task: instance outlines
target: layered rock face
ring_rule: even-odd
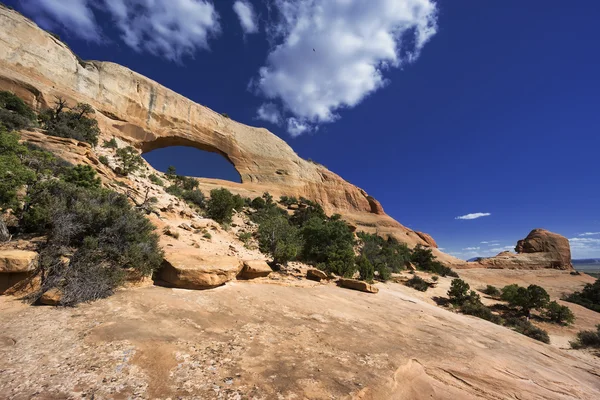
[[[481,260],[475,263],[469,263],[476,267],[500,268],[519,269],[552,269],[569,270],[573,269],[571,262],[571,256],[570,247],[568,239],[558,234],[542,229],[533,229],[525,239],[519,240],[515,249],[517,253],[503,252],[494,257]]]
[[[70,103],[83,102],[93,105],[104,138],[118,137],[144,152],[168,146],[188,146],[221,154],[234,165],[241,178],[241,184],[205,179],[203,189],[224,185],[234,192],[249,195],[268,191],[275,196],[302,196],[320,203],[328,213],[339,213],[360,230],[383,235],[391,235],[411,246],[418,244],[434,247],[434,253],[443,261],[450,264],[459,264],[463,262],[436,250],[435,241],[428,235],[412,231],[386,215],[380,203],[361,189],[349,183],[324,167],[300,158],[287,143],[267,130],[240,124],[186,98],[145,77],[115,63],[81,60],[63,43],[18,13],[0,6],[0,90],[11,90],[37,109],[52,105],[58,95]]]

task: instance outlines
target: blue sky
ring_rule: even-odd
[[[380,200],[387,213],[410,228],[430,233],[444,250],[459,257],[488,256],[510,248],[533,228],[543,227],[570,237],[574,258],[600,257],[600,195],[598,154],[600,147],[600,56],[597,24],[600,2],[580,0],[575,7],[566,1],[378,0],[128,0],[2,0],[61,36],[82,58],[111,61],[127,66],[198,102],[248,125],[264,126],[288,142],[301,157],[315,159]],[[205,156],[192,149],[173,148],[147,154],[147,158],[161,170],[171,163],[189,175],[239,179],[217,155]],[[470,219],[456,218],[475,213],[490,214]]]

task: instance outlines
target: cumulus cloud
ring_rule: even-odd
[[[466,247],[468,248],[464,248],[461,250],[470,251],[480,250],[480,247]]]
[[[292,137],[296,137],[312,130],[312,127],[308,124],[302,121],[292,117],[287,119],[287,131]]]
[[[252,4],[247,1],[238,0],[234,3],[233,8],[239,19],[244,33],[249,34],[258,32],[258,25]]]
[[[219,17],[212,3],[207,0],[39,0],[26,0],[23,7],[38,21],[50,21],[61,26],[66,31],[87,40],[99,41],[102,35],[102,31],[94,15],[94,10],[101,9],[111,16],[126,45],[138,52],[146,51],[158,56],[177,61],[184,56],[192,56],[199,50],[208,48],[209,37],[217,35],[220,31]]]
[[[273,0],[278,17],[267,29],[275,44],[267,58],[266,65],[260,69],[254,85],[259,92],[267,98],[280,101],[296,122],[287,125],[296,133],[298,124],[308,127],[337,120],[340,109],[355,107],[367,96],[385,86],[387,82],[384,73],[387,69],[400,67],[416,60],[423,47],[436,32],[436,6],[432,0],[345,0],[341,1],[321,0]]]
[[[489,216],[492,214],[490,213],[483,213],[480,212],[476,213],[472,213],[460,216],[455,217],[455,219],[460,220],[471,220],[483,217]]]
[[[44,28],[52,30],[59,28],[76,35],[87,41],[98,42],[101,40],[101,34],[95,17],[88,0],[22,0],[22,4],[24,11],[40,24]]]
[[[282,118],[278,108],[274,103],[266,103],[261,105],[257,111],[257,118],[266,121],[270,122],[274,124],[278,124],[281,122]]]
[[[581,236],[589,236],[600,235],[600,232],[584,232],[586,233],[582,233],[577,236],[583,237]]]
[[[575,238],[570,238],[569,240],[573,258],[599,257],[600,253],[600,238],[577,237]]]

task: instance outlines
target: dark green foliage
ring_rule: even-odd
[[[252,234],[249,232],[243,232],[238,235],[239,240],[243,242],[244,244],[248,244],[248,243],[252,237]]]
[[[221,113],[221,115],[225,118],[230,119],[229,115],[226,113]]]
[[[245,204],[245,199],[243,198],[238,194],[233,196],[234,208],[237,211],[242,211]]]
[[[592,284],[586,284],[582,291],[573,293],[566,297],[565,300],[570,302],[575,303],[594,311],[600,312],[600,277]]]
[[[508,302],[510,306],[520,308],[523,315],[529,316],[531,310],[544,308],[549,303],[549,295],[543,288],[537,285],[530,285],[526,288],[515,285],[508,285],[503,288],[502,291],[501,299]]]
[[[71,168],[66,171],[63,176],[63,180],[67,182],[72,183],[76,185],[85,188],[99,188],[101,185],[101,181],[96,172],[91,166],[87,165],[78,165]]]
[[[285,265],[288,261],[296,259],[302,248],[302,242],[298,228],[290,224],[287,218],[279,212],[272,210],[269,214],[264,216],[261,220],[258,231],[259,250],[270,255],[275,263],[281,264]]]
[[[496,324],[501,324],[502,320],[501,320],[500,316],[494,314],[491,309],[483,304],[479,301],[472,300],[470,301],[465,301],[460,308],[461,313],[474,316],[492,322]]]
[[[425,292],[431,286],[425,280],[416,275],[414,275],[411,279],[405,282],[405,285],[413,288],[419,291]]]
[[[193,190],[199,187],[199,182],[195,179],[191,177],[181,176],[182,175],[178,175],[174,177],[175,181],[175,184],[181,187],[185,190]]]
[[[266,203],[264,199],[261,197],[255,197],[251,202],[251,207],[257,210],[261,210],[265,208],[266,207]]]
[[[160,186],[164,186],[164,182],[155,174],[151,174],[149,177],[149,179],[151,182]]]
[[[297,226],[302,226],[308,221],[313,218],[320,219],[328,219],[322,207],[318,203],[308,200],[304,198],[300,198],[300,208],[294,212],[291,218],[292,223]]]
[[[100,132],[97,121],[87,116],[93,114],[94,110],[89,104],[79,103],[72,109],[68,109],[65,102],[59,98],[54,108],[45,110],[40,113],[40,118],[43,127],[48,135],[67,138],[71,138],[88,143],[96,147]]]
[[[452,303],[460,306],[469,300],[469,292],[470,288],[469,284],[462,280],[457,278],[452,280],[450,288],[447,294],[449,298]]]
[[[128,147],[117,149],[116,154],[120,169],[122,174],[125,175],[138,171],[144,164],[143,158],[139,155],[136,149],[129,145]]]
[[[198,189],[193,189],[195,190],[187,190],[183,191],[182,196],[183,199],[187,202],[197,206],[197,207],[204,208],[206,204],[205,199],[205,197],[202,191]]]
[[[306,222],[301,229],[301,233],[305,243],[302,254],[304,260],[317,265],[324,265],[327,271],[343,276],[350,277],[355,271],[354,236],[348,225],[342,219],[322,219],[315,216]]]
[[[361,255],[365,256],[379,273],[380,280],[387,280],[392,272],[398,272],[404,269],[406,264],[410,261],[410,251],[406,245],[390,237],[386,240],[379,236],[362,232],[357,235],[363,243],[361,251]]]
[[[279,202],[281,204],[287,206],[299,204],[297,198],[293,196],[291,197],[285,196],[281,196]]]
[[[508,318],[504,324],[511,327],[516,331],[522,334],[534,339],[542,342],[548,344],[550,343],[550,339],[547,332],[544,330],[535,326],[530,322],[524,319],[516,318]]]
[[[482,290],[482,292],[492,297],[497,297],[501,296],[502,292],[497,288],[496,287],[491,285],[487,285],[485,289]]]
[[[575,316],[568,307],[561,305],[555,301],[551,301],[546,307],[545,311],[543,312],[543,316],[553,322],[559,324],[563,324],[568,325],[574,322]]]
[[[232,219],[234,207],[236,203],[234,196],[230,191],[224,188],[219,189],[213,189],[210,193],[210,199],[207,204],[207,216],[212,219],[222,224],[225,223],[230,223]]]
[[[35,125],[36,119],[36,113],[21,99],[12,93],[5,91],[0,91],[0,125],[3,125],[9,131],[24,129]]]
[[[183,189],[179,186],[176,185],[172,185],[166,188],[166,192],[177,197],[178,197],[182,198],[184,193]]]
[[[360,274],[360,279],[369,282],[373,281],[374,275],[375,270],[372,264],[369,260],[364,254],[356,258],[356,265],[358,270]]]
[[[109,148],[116,149],[118,148],[118,145],[115,138],[113,138],[109,141],[104,141],[102,146],[105,148]]]
[[[600,324],[596,326],[597,331],[581,331],[577,333],[577,338],[575,341],[571,342],[571,346],[576,349],[591,347],[594,348],[600,348]]]
[[[26,146],[21,145],[18,141],[19,137],[17,133],[7,133],[5,128],[0,127],[0,208],[15,208],[19,206],[18,192],[21,187],[34,183],[36,179],[36,175],[35,171],[23,164],[22,159],[28,150]]]
[[[417,245],[412,252],[411,258],[411,262],[415,265],[417,269],[434,273],[446,277],[444,276],[458,277],[458,274],[448,267],[445,266],[435,259],[431,249],[420,245]]]
[[[100,155],[99,160],[102,164],[107,166],[109,165],[109,161],[107,157],[105,156],[101,156]]]
[[[168,167],[166,173],[167,178],[171,180],[176,178],[176,168],[172,165]]]

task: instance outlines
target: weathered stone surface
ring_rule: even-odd
[[[315,281],[319,281],[327,279],[327,274],[324,272],[318,269],[309,269],[307,272],[307,276],[306,274],[307,279]]]
[[[23,250],[14,250],[0,250],[0,274],[11,273],[24,273],[33,271],[35,268],[35,261],[38,255],[36,252]]]
[[[252,127],[238,123],[192,101],[141,75],[115,63],[79,60],[66,45],[15,11],[0,7],[0,90],[11,90],[36,108],[46,107],[52,104],[56,96],[61,96],[71,104],[78,102],[90,103],[94,108],[104,138],[115,137],[145,152],[164,147],[185,145],[221,154],[232,163],[240,175],[242,183],[218,182],[218,186],[225,186],[234,192],[253,197],[267,191],[276,197],[283,195],[307,198],[322,204],[327,214],[339,213],[359,230],[393,236],[412,247],[417,244],[428,244],[422,237],[386,215],[380,203],[365,192],[322,166],[300,158],[285,141],[265,129]],[[59,155],[70,161],[88,162],[82,158],[91,152],[89,146],[74,143],[64,147],[65,153]],[[446,263],[455,264],[464,262],[440,252],[436,248],[433,253]],[[215,180],[201,179],[201,186],[204,191],[215,187]],[[66,139],[52,139],[42,138],[64,144]],[[77,154],[69,155],[73,148],[78,148]]]
[[[0,295],[11,295],[23,292],[28,292],[38,287],[31,288],[29,287],[25,288],[30,290],[22,290],[21,286],[31,277],[31,273],[27,272],[21,273],[0,273]]]
[[[179,228],[183,229],[187,231],[192,231],[192,227],[188,224],[187,223],[183,223],[179,225]]]
[[[558,234],[542,229],[533,229],[525,239],[519,240],[515,249],[518,253],[512,253],[507,251],[500,253],[494,257],[482,259],[469,265],[475,268],[479,267],[494,268],[521,269],[549,269],[572,270],[570,246],[568,239]]]
[[[39,301],[40,304],[47,305],[56,306],[60,304],[60,301],[62,297],[62,293],[59,289],[55,288],[53,288],[44,293],[40,298]]]
[[[243,262],[243,267],[238,277],[240,279],[251,279],[268,276],[272,271],[271,267],[263,260],[247,260]]]
[[[338,281],[338,284],[342,287],[369,293],[378,293],[379,289],[372,285],[366,282],[352,279],[345,279],[343,278]]]
[[[235,278],[242,268],[242,263],[237,257],[223,256],[201,256],[194,254],[167,253],[162,266],[158,274],[159,279],[170,286],[179,288],[192,289],[205,289],[217,287]]]
[[[434,248],[438,248],[438,246],[435,240],[429,234],[417,231],[414,232],[425,242],[427,246]]]

